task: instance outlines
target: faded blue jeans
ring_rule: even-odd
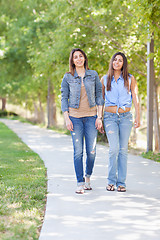
[[[117,114],[117,113],[104,112],[104,125],[109,144],[109,154],[108,175],[108,184],[112,184],[114,185],[127,187],[126,186],[127,165],[128,147],[128,143],[131,130],[132,126],[132,113],[130,112],[121,113]]]
[[[77,185],[80,186],[80,185],[84,185],[85,179],[84,180],[83,161],[83,157],[84,139],[85,137],[86,153],[86,166],[85,175],[86,177],[90,177],[92,173],[94,165],[96,153],[96,149],[97,131],[95,124],[97,116],[94,116],[77,118],[70,116],[70,120],[72,121],[73,125],[73,131],[71,131],[72,138],[74,151],[74,166],[76,174],[77,181]]]

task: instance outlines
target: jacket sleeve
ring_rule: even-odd
[[[99,105],[103,106],[104,104],[104,100],[102,94],[102,84],[101,83],[97,72],[95,72],[96,74],[96,82],[95,89],[96,97],[95,95],[96,99],[96,104]]]
[[[61,86],[61,108],[62,112],[69,111],[69,103],[68,105],[69,97],[69,85],[67,81],[67,77],[66,74],[65,74],[62,81]]]

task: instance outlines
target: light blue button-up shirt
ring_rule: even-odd
[[[118,113],[118,109],[121,108],[122,108],[124,111],[126,107],[129,108],[131,108],[132,104],[132,100],[131,89],[128,93],[128,89],[124,86],[124,81],[122,73],[119,78],[118,78],[116,83],[114,76],[112,77],[111,84],[111,90],[109,91],[108,92],[106,88],[107,82],[107,75],[106,75],[102,78],[104,79],[105,93],[105,106],[117,106],[117,111]],[[129,87],[131,84],[131,74],[129,77]]]

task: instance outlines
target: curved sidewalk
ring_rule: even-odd
[[[43,159],[47,169],[48,179],[48,188],[47,203],[45,217],[39,240],[130,240],[160,240],[160,164],[147,159],[143,159],[142,157],[129,154],[128,159],[128,166],[127,189],[127,193],[109,192],[105,190],[107,182],[106,176],[107,172],[108,150],[106,146],[97,145],[97,154],[94,171],[92,178],[92,183],[93,191],[86,192],[84,195],[75,195],[76,182],[73,164],[73,154],[71,137],[57,133],[51,130],[45,129],[15,120],[0,119],[4,123],[10,128],[35,152]]]

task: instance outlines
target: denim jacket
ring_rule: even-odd
[[[69,107],[74,108],[79,108],[81,89],[81,78],[82,77],[78,76],[76,70],[73,77],[70,73],[66,73],[63,78],[61,86],[61,106],[62,112],[69,111]],[[90,107],[90,108],[95,106],[96,105],[103,105],[104,101],[102,95],[102,85],[99,79],[97,72],[93,70],[86,70],[83,80],[87,95]]]

